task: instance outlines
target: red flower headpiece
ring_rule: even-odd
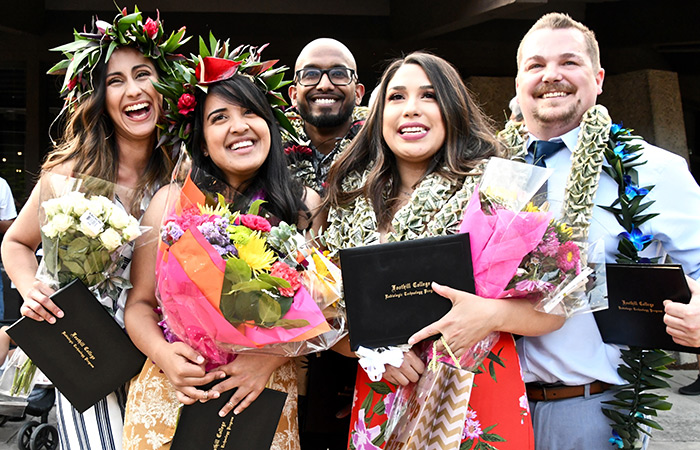
[[[212,83],[232,78],[237,72],[239,67],[242,63],[242,61],[236,61],[228,59],[213,57],[206,57],[201,58],[195,69],[195,75],[198,85],[206,86]]]

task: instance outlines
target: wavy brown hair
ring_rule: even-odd
[[[415,52],[391,62],[382,76],[376,100],[361,131],[333,165],[329,174],[326,202],[328,206],[337,207],[346,206],[359,196],[364,196],[370,200],[380,226],[386,226],[392,219],[399,192],[399,176],[394,155],[382,136],[382,124],[388,84],[400,67],[406,64],[416,64],[424,70],[433,87],[445,127],[446,134],[444,143],[434,156],[421,180],[431,173],[437,173],[451,180],[458,180],[470,175],[477,164],[488,157],[501,154],[502,150],[501,144],[495,139],[495,131],[490,121],[476,104],[456,69],[442,58],[426,52]],[[353,172],[361,172],[371,166],[365,185],[358,189],[344,191],[342,185],[344,178]]]
[[[78,104],[66,117],[61,136],[56,146],[48,155],[42,166],[42,171],[46,171],[67,162],[73,162],[72,172],[76,175],[85,175],[116,184],[119,161],[119,154],[114,133],[113,123],[105,109],[107,64],[103,59],[94,67],[92,74],[94,88],[93,92]],[[134,189],[134,196],[127,207],[132,214],[138,214],[141,201],[150,188],[168,183],[173,167],[173,162],[167,149],[161,147],[153,151],[138,185]],[[154,144],[157,137],[154,131]]]

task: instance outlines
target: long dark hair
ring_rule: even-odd
[[[495,138],[495,131],[489,120],[475,103],[455,68],[442,58],[425,52],[415,52],[391,62],[382,76],[376,100],[361,131],[331,168],[328,179],[327,204],[334,207],[341,207],[347,205],[360,195],[367,197],[371,202],[380,226],[388,224],[391,220],[399,192],[399,176],[394,155],[383,138],[382,130],[384,109],[388,83],[403,64],[416,64],[424,70],[434,89],[441,114],[445,125],[446,135],[444,143],[435,155],[422,179],[429,174],[437,173],[449,179],[458,180],[468,176],[479,162],[501,152],[501,146]],[[361,172],[371,165],[371,170],[363,187],[345,192],[341,186],[346,176],[355,171]]]
[[[61,137],[55,149],[50,152],[42,166],[42,170],[46,171],[68,161],[73,162],[73,173],[88,175],[95,178],[116,183],[118,174],[116,169],[119,165],[119,154],[114,133],[114,125],[106,110],[106,81],[107,63],[104,55],[92,72],[92,77],[94,90],[70,112],[65,121]],[[141,201],[145,193],[152,187],[167,184],[174,165],[167,149],[162,147],[153,151],[143,174],[134,190],[134,195],[129,206],[131,213],[138,215]],[[157,65],[153,64],[157,72],[161,76]],[[156,139],[154,130],[154,144]]]
[[[262,190],[266,203],[262,206],[274,216],[292,225],[298,223],[300,211],[308,213],[308,208],[304,205],[305,191],[301,183],[293,179],[287,167],[279,129],[272,110],[262,90],[255,86],[252,81],[245,76],[236,74],[232,78],[209,85],[207,94],[199,90],[196,94],[195,122],[189,145],[194,167],[203,171],[213,177],[232,191],[236,188],[240,189],[234,200],[234,207],[246,208],[246,201],[252,198]],[[225,174],[203,151],[204,137],[204,104],[207,95],[217,95],[229,102],[250,109],[257,115],[263,118],[269,127],[271,140],[268,156],[254,177],[246,182],[241,188],[228,185]],[[193,180],[206,190],[217,190],[201,178]]]

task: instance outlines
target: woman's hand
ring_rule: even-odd
[[[233,409],[235,414],[239,414],[249,406],[259,395],[265,387],[272,374],[276,369],[289,360],[289,358],[283,357],[245,354],[239,354],[234,361],[217,369],[224,372],[229,377],[214,386],[210,391],[210,397],[214,395],[218,396],[224,392],[237,387],[236,391],[220,411],[219,416],[224,417]]]
[[[39,280],[35,280],[32,286],[27,292],[24,298],[20,311],[22,315],[38,321],[46,321],[51,324],[55,323],[57,318],[62,318],[64,315],[63,311],[51,300],[49,296],[54,293],[54,289]]]
[[[490,306],[496,304],[494,299],[485,299],[476,295],[437,284],[433,282],[432,287],[436,293],[451,300],[453,305],[450,311],[439,320],[417,332],[408,340],[409,344],[414,344],[434,335],[442,334],[450,349],[458,359],[478,342],[493,331],[498,330],[494,312]],[[437,350],[444,350],[439,342]]]
[[[197,389],[197,387],[225,377],[224,372],[217,370],[207,373],[205,369],[205,358],[183,342],[168,343],[164,341],[164,345],[160,346],[159,350],[154,360],[164,373],[175,389],[179,402],[188,405],[198,401],[204,402],[212,398],[218,398],[219,393]]]
[[[424,371],[425,365],[412,349],[404,354],[404,360],[402,364],[399,368],[389,365],[387,365],[383,377],[386,380],[397,385],[406,385],[412,382],[417,382]]]

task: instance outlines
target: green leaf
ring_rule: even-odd
[[[373,409],[376,415],[381,415],[385,414],[385,406],[383,402],[384,401],[381,401],[376,403]]]
[[[250,206],[247,214],[254,215],[259,215],[260,211],[260,207],[264,202],[265,204],[265,200],[259,199],[253,202]]]
[[[226,262],[226,266],[224,275],[225,279],[225,287],[227,281],[231,285],[233,285],[250,280],[252,276],[252,271],[249,265],[244,260],[237,258],[229,258]],[[224,292],[230,290],[230,286],[227,290],[226,286],[223,290]]]
[[[259,297],[258,308],[258,314],[262,323],[269,324],[277,322],[282,316],[281,311],[280,305],[266,293],[261,293],[263,294]]]
[[[387,383],[383,382],[371,382],[373,383],[368,383],[368,385],[372,391],[373,391],[381,395],[386,395],[392,392],[391,389]]]
[[[199,40],[199,56],[202,58],[211,56],[210,52],[209,51],[203,38],[200,35]],[[211,36],[211,31],[210,34]]]
[[[366,421],[369,417],[371,404],[372,402],[373,394],[368,394],[365,398],[360,408],[364,410],[366,415],[365,419]]]
[[[271,325],[275,327],[280,327],[286,329],[294,329],[309,326],[309,321],[302,319],[281,319]],[[284,312],[281,314],[284,315]]]
[[[480,440],[481,439],[488,442],[507,442],[504,438],[497,434],[491,433],[484,433],[480,436]]]

